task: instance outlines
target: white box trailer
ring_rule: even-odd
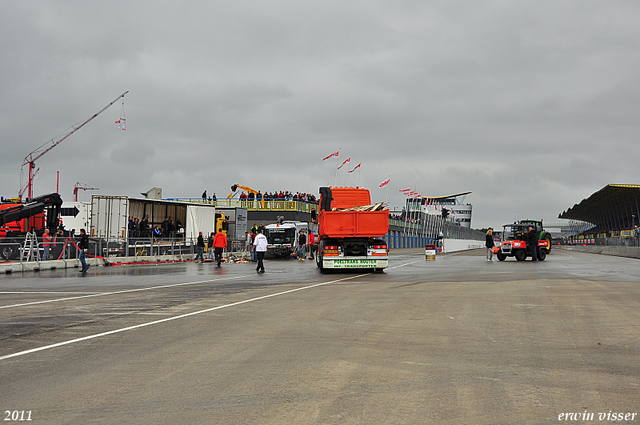
[[[206,241],[208,235],[215,231],[215,207],[202,205],[188,205],[186,210],[187,216],[185,230],[186,238],[196,240],[201,230]]]
[[[214,206],[162,200],[133,198],[122,196],[92,195],[89,235],[92,237],[110,239],[126,238],[130,237],[128,228],[129,216],[141,220],[148,215],[151,229],[161,226],[165,218],[169,218],[175,223],[181,223],[174,236],[195,240],[201,230],[206,236],[215,230],[215,214],[216,210]]]
[[[80,229],[85,229],[88,233],[90,225],[90,215],[91,203],[85,202],[63,202],[60,212],[61,223],[63,226],[65,231],[74,232],[75,234],[79,234]]]

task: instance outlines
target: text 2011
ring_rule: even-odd
[[[4,421],[31,421],[31,411],[23,411],[25,410],[19,411],[17,410],[11,411],[8,410],[4,412],[6,416],[5,415]]]

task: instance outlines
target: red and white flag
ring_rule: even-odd
[[[339,155],[339,150],[327,156],[322,159],[323,161],[330,158],[336,156],[334,157],[338,157]]]
[[[118,129],[125,130],[126,130],[126,120],[125,118],[121,118],[118,120],[114,122],[117,124]]]
[[[349,173],[352,173],[353,172],[361,166],[361,163],[357,164],[352,170],[349,170]]]
[[[337,168],[338,170],[342,168],[345,164],[350,162],[351,161],[351,157],[348,158]]]
[[[411,191],[411,188],[407,188],[405,189],[400,189],[399,192],[405,193],[405,194]]]
[[[390,183],[390,179],[388,179],[379,184],[379,188],[382,188],[386,186]]]

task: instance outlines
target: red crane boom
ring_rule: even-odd
[[[76,203],[78,200],[78,190],[81,189],[86,191],[87,190],[101,190],[98,188],[89,187],[86,183],[76,182],[73,192],[74,193],[75,201]]]
[[[33,151],[26,156],[21,168],[21,188],[17,195],[22,199],[25,191],[28,191],[28,197],[30,200],[33,196],[33,181],[35,174],[35,161],[41,157],[96,117],[120,99],[124,97],[129,91],[126,91],[104,107],[99,111],[77,125],[72,125],[70,130],[50,140]],[[26,186],[22,186],[22,178],[24,167],[28,165],[28,181]]]

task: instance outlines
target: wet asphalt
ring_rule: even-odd
[[[91,268],[85,275],[69,269],[0,276],[0,413],[29,412],[34,423],[108,423],[333,424],[356,423],[533,424],[556,423],[562,414],[599,414],[640,412],[640,264],[638,260],[555,250],[545,262],[485,262],[483,250],[439,256],[436,261],[426,261],[422,250],[392,251],[389,268],[382,274],[359,271],[320,273],[312,261],[266,260],[266,274],[256,274],[255,263],[221,265],[185,263]],[[629,417],[615,423],[638,423]]]

